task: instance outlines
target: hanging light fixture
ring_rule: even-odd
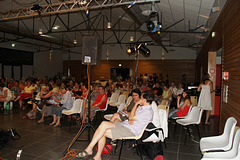
[[[43,33],[42,29],[39,29],[39,35],[42,35]]]
[[[134,41],[134,37],[132,36],[130,36],[130,42],[133,42]]]
[[[126,54],[130,54],[129,55],[136,52],[136,48],[134,47],[129,47],[126,52],[128,53]]]
[[[110,19],[108,23],[107,24],[107,28],[110,29],[111,27],[112,13],[112,8],[110,6],[110,11],[109,12],[110,16],[109,14]]]
[[[145,44],[141,43],[137,48],[142,54],[146,56],[150,56],[150,51]]]
[[[75,27],[75,32],[74,45],[78,44],[77,43],[76,34],[76,29]]]

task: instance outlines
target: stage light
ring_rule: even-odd
[[[150,56],[150,51],[146,46],[145,44],[141,43],[138,47],[138,49],[142,54],[146,56]]]
[[[156,21],[158,20],[152,21],[151,20],[147,22],[147,27],[148,31],[152,32],[152,33],[160,31],[162,26],[160,22]]]
[[[135,51],[135,47],[129,47],[127,50],[127,52],[128,54],[135,53],[136,49]]]

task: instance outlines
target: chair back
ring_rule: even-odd
[[[163,100],[160,105],[158,105],[159,110],[160,109],[162,109],[166,110],[167,116],[168,117],[170,105],[170,102],[167,100]]]
[[[203,109],[199,107],[193,107],[191,111],[189,116],[184,120],[186,120],[192,124],[199,124],[201,122],[202,112],[203,114]]]
[[[73,107],[71,109],[72,111],[76,111],[77,113],[81,113],[82,112],[83,104],[84,100],[78,99],[73,102]]]
[[[121,89],[117,89],[113,92],[119,95],[121,93]]]
[[[122,111],[126,106],[126,104],[125,103],[121,103],[119,107],[118,108],[117,112]]]
[[[234,154],[239,158],[240,158],[240,130],[238,126],[236,133],[234,137],[232,148],[231,150],[233,153]]]
[[[117,103],[120,104],[125,103],[126,97],[126,95],[122,94],[118,97],[118,99]]]
[[[222,135],[223,140],[226,142],[228,142],[228,145],[225,147],[228,149],[230,149],[232,145],[231,141],[232,141],[234,133],[234,130],[237,123],[237,120],[233,117],[229,117],[226,122],[225,124],[224,131]]]
[[[129,96],[127,99],[126,103],[127,105],[132,98],[132,96]]]
[[[123,93],[121,93],[127,97],[125,98],[128,98],[129,92],[127,91],[123,91]]]
[[[110,102],[112,103],[116,103],[118,99],[119,95],[118,93],[113,93],[110,98]]]

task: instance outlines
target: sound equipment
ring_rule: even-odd
[[[102,45],[100,39],[96,37],[92,36],[85,36],[83,37],[82,52],[82,64],[87,64],[89,62],[90,65],[100,65],[101,61],[101,57]]]

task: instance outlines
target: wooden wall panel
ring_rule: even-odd
[[[230,0],[228,1],[227,1],[226,5],[222,14],[223,18],[223,23],[222,27],[223,31],[223,53],[222,57],[223,59],[223,63],[222,65],[223,71],[228,71],[229,73],[229,80],[223,82],[223,85],[228,85],[229,87],[228,98],[228,103],[222,102],[221,112],[220,117],[220,130],[222,133],[225,123],[226,119],[231,116],[235,117],[238,121],[238,126],[240,123],[240,69],[240,58],[239,60],[240,54],[240,1]]]
[[[217,51],[221,46],[223,50],[222,57],[222,71],[229,71],[229,80],[225,81],[222,81],[222,86],[227,85],[229,86],[228,99],[228,103],[224,103],[221,96],[220,120],[219,129],[220,135],[223,131],[226,119],[232,116],[236,118],[238,122],[238,125],[240,125],[240,57],[240,1],[232,0],[228,0],[225,5],[212,30],[215,31],[218,36],[213,38],[209,36],[206,41],[199,54],[196,61],[197,67],[197,74],[199,73],[200,68],[199,66],[207,64],[205,58],[207,52],[212,50]],[[198,77],[200,75],[195,75]]]
[[[139,60],[138,71],[138,75],[148,73],[148,75],[152,75],[153,73],[157,73],[158,77],[161,72],[164,76],[167,74],[169,75],[169,81],[173,80],[177,83],[179,83],[183,74],[187,74],[187,81],[190,82],[195,82],[195,60]],[[93,81],[98,80],[106,80],[110,78],[110,74],[111,68],[126,68],[130,68],[135,72],[136,61],[132,60],[102,60],[100,66],[92,66],[91,75],[91,77]],[[85,74],[86,72],[86,66],[82,66],[81,61],[64,61],[63,67],[65,67],[63,69],[65,73],[67,72],[67,68],[71,67],[71,72],[74,77],[76,77],[76,80],[81,80],[81,73]],[[122,66],[120,67],[117,65],[122,64]]]

